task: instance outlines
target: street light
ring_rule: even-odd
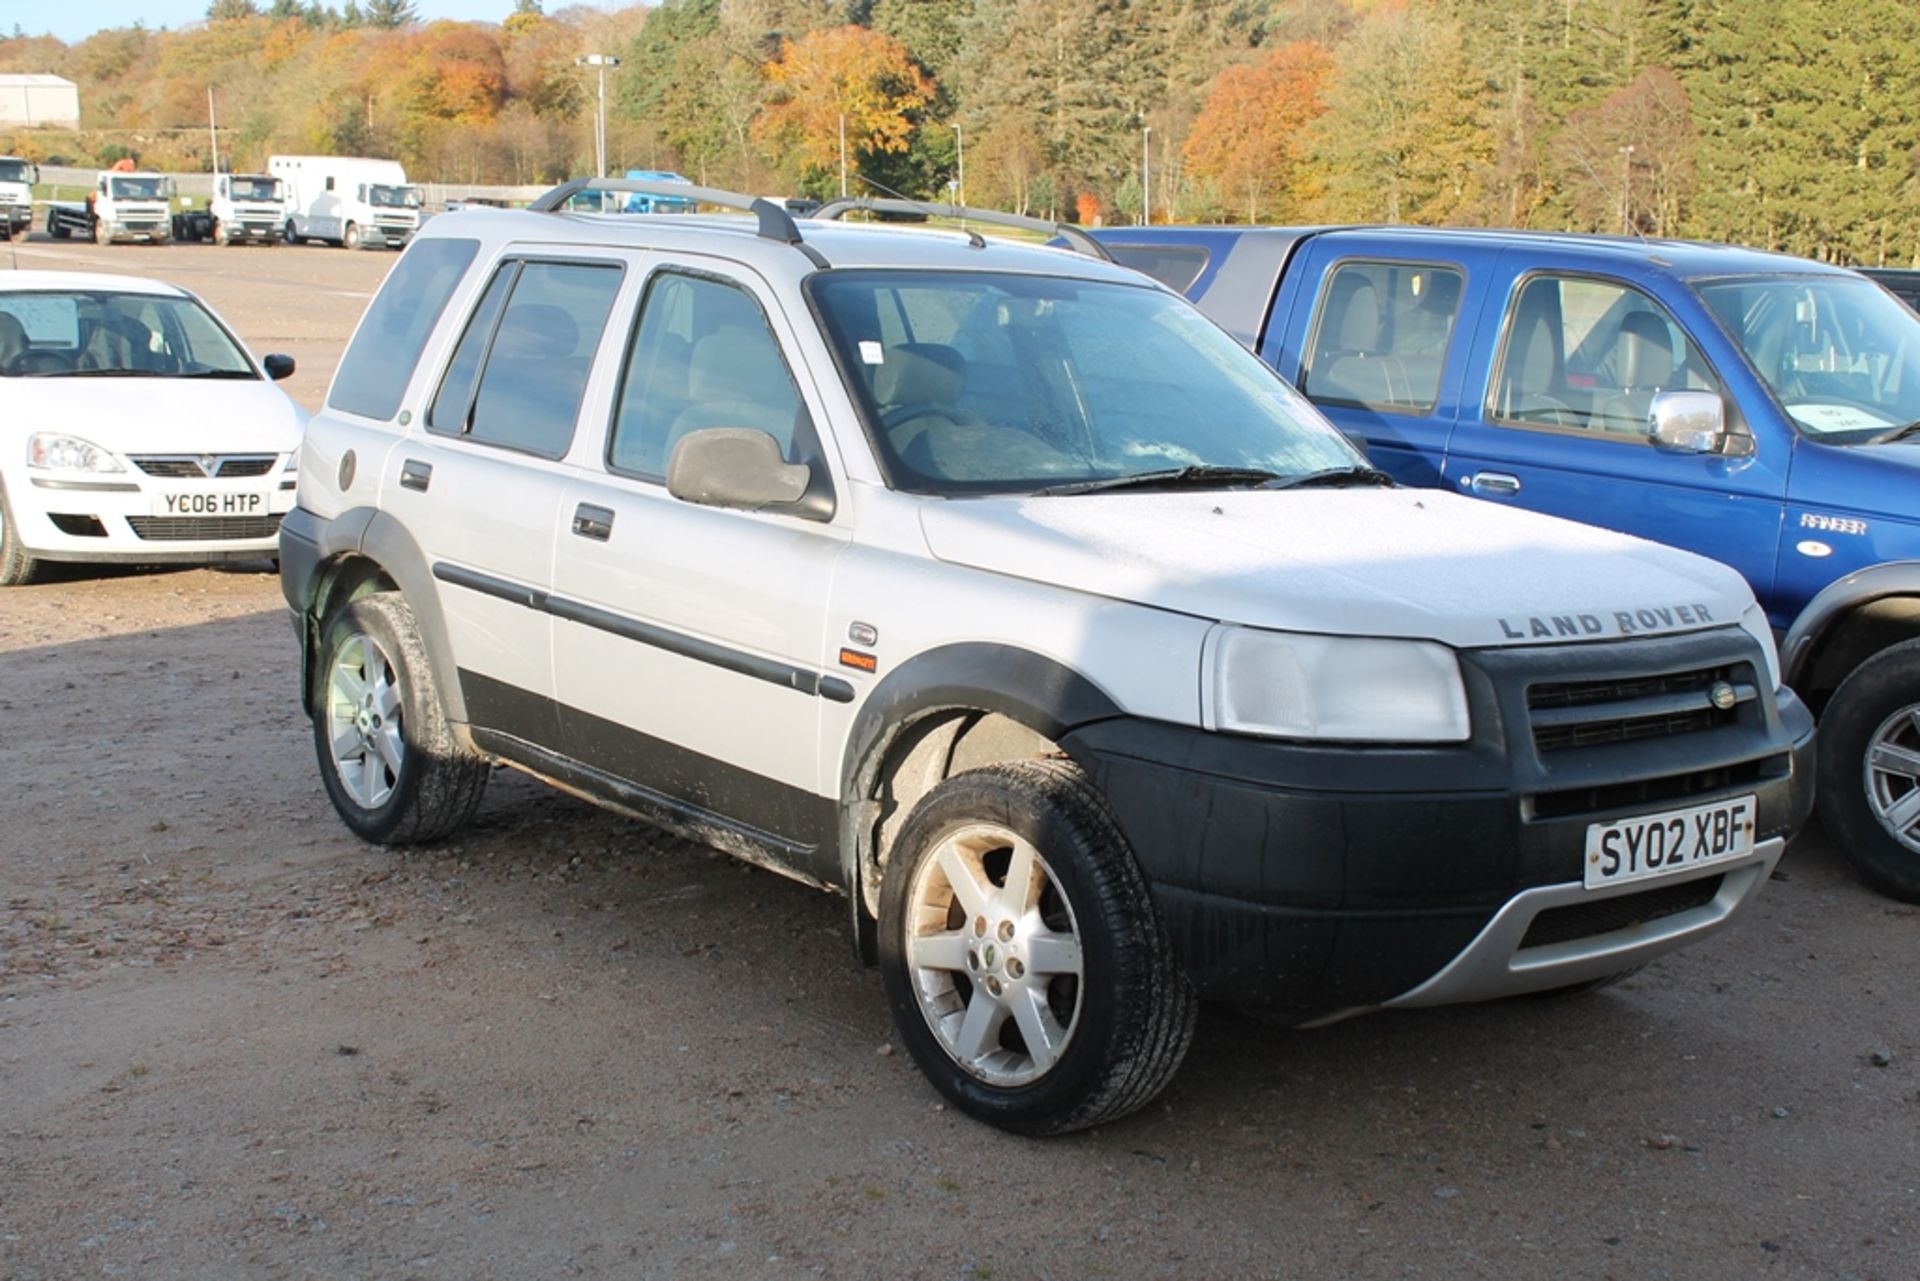
[[[1621,235],[1629,234],[1631,227],[1631,169],[1632,157],[1635,151],[1635,145],[1629,144],[1619,149],[1623,159],[1623,180],[1621,204]]]
[[[956,138],[958,175],[957,180],[958,197],[957,204],[965,207],[964,164],[964,140],[961,125],[957,122],[952,125]]]
[[[606,174],[606,74],[609,69],[618,69],[623,61],[617,56],[598,54],[587,54],[576,57],[576,65],[596,68],[598,73],[598,99],[595,140],[596,144],[596,176],[604,178]]]
[[[1151,225],[1150,148],[1151,126],[1143,126],[1142,193],[1143,202],[1142,217],[1142,225]]]

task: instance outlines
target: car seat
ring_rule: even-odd
[[[1645,435],[1653,395],[1675,385],[1676,361],[1667,323],[1652,311],[1640,310],[1626,314],[1615,337],[1611,364],[1619,388],[1603,397],[1598,403],[1596,416],[1602,429],[1610,433]]]

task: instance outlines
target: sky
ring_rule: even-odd
[[[16,24],[29,35],[49,33],[71,44],[102,29],[127,26],[142,20],[149,28],[174,28],[204,19],[208,0],[67,0],[63,3],[48,3],[44,0],[0,0],[0,34],[11,34]],[[513,10],[512,0],[416,0],[416,7],[423,19],[449,18],[498,22]],[[632,0],[590,0],[598,8],[618,8]],[[550,2],[549,11],[564,5]]]

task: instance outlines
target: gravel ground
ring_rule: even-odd
[[[892,1039],[877,978],[851,961],[839,901],[595,810],[513,773],[497,773],[476,827],[449,846],[405,852],[362,846],[331,815],[294,692],[292,640],[273,578],[261,569],[82,574],[0,596],[0,1280],[112,1277],[486,1278],[872,1275],[933,1278],[1320,1277],[1920,1278],[1920,913],[1860,889],[1817,830],[1797,841],[1761,902],[1733,929],[1602,994],[1365,1018],[1314,1032],[1288,1032],[1208,1010],[1184,1072],[1159,1104],[1130,1121],[1049,1143],[1014,1140],[945,1110]],[[99,248],[19,245],[18,264],[158,273],[202,292],[260,350],[287,350],[302,361],[293,392],[311,406],[390,255],[313,249]]]

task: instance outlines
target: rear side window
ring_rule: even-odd
[[[1144,244],[1110,244],[1108,248],[1115,261],[1134,270],[1140,271],[1184,295],[1204,271],[1209,260],[1208,250],[1197,246]]]
[[[1329,278],[1314,331],[1305,391],[1314,400],[1403,413],[1428,412],[1436,404],[1447,349],[1460,306],[1463,278],[1459,270],[1430,264],[1357,262],[1340,265]]]
[[[618,264],[601,264],[509,261],[496,271],[467,325],[427,417],[430,430],[549,457],[559,457],[568,449],[596,350],[623,273]]]
[[[747,427],[771,434],[789,461],[800,461],[814,449],[810,420],[771,329],[754,298],[736,286],[701,277],[664,273],[651,283],[628,355],[609,445],[609,469],[656,480],[663,478],[674,445],[689,432],[712,427]]]
[[[405,253],[376,296],[343,358],[328,397],[329,408],[378,419],[391,419],[398,410],[415,365],[450,296],[478,252],[479,242],[471,239],[437,238],[416,241]]]

